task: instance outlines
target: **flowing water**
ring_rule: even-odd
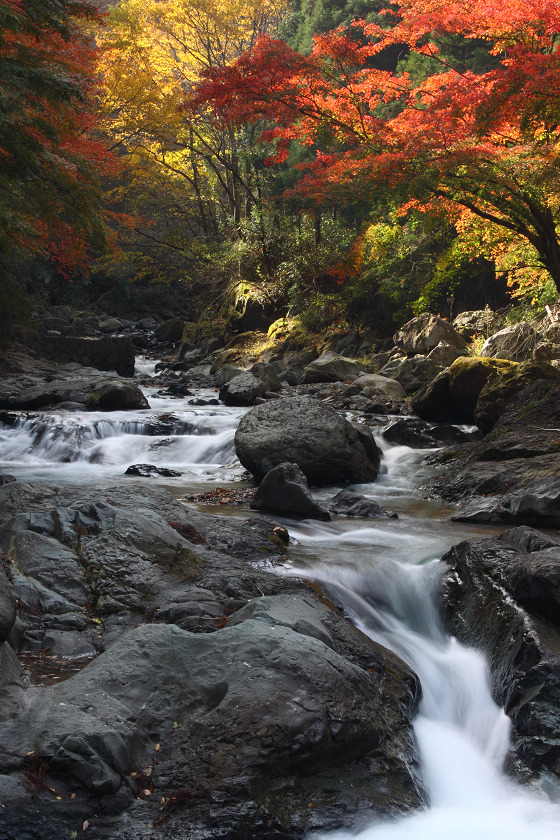
[[[330,523],[285,521],[294,540],[285,574],[300,575],[319,581],[367,635],[398,653],[416,672],[422,681],[423,697],[415,728],[418,751],[431,805],[425,812],[396,821],[376,823],[358,834],[347,831],[316,836],[322,840],[502,840],[557,840],[560,836],[560,807],[541,794],[511,783],[501,771],[509,740],[509,720],[492,699],[486,663],[481,655],[448,637],[440,622],[437,603],[443,553],[459,540],[492,534],[490,528],[458,525],[447,521],[448,510],[436,503],[422,500],[416,489],[425,477],[422,452],[384,444],[383,472],[376,483],[353,488],[400,514],[398,519],[359,520],[339,518]],[[148,463],[181,471],[181,477],[157,479],[177,495],[243,483],[243,470],[235,459],[233,436],[243,409],[189,405],[188,398],[174,399],[160,396],[153,387],[145,389],[151,408],[136,412],[28,413],[13,426],[0,425],[0,471],[22,480],[61,484],[135,482],[122,474],[131,463]],[[143,376],[154,374],[152,363],[145,363],[138,368]],[[338,488],[328,488],[317,494],[319,499],[332,496]],[[214,391],[197,396],[215,397]]]

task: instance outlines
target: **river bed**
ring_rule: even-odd
[[[560,836],[560,808],[539,791],[520,788],[501,773],[509,742],[509,720],[492,699],[486,663],[481,655],[445,635],[438,613],[438,586],[444,567],[439,560],[449,547],[463,539],[494,535],[496,529],[450,523],[449,508],[422,498],[419,487],[428,475],[424,452],[381,442],[381,428],[373,430],[384,449],[383,468],[376,483],[352,488],[398,514],[398,519],[361,520],[339,517],[328,523],[285,520],[292,540],[284,573],[317,581],[367,635],[396,652],[419,674],[424,694],[415,730],[422,772],[432,802],[428,811],[394,822],[373,824],[357,835],[349,831],[320,836],[321,840],[357,837],[361,840],[554,840]],[[234,432],[245,409],[189,405],[189,398],[162,397],[152,385],[144,389],[151,408],[135,412],[30,412],[13,427],[0,426],[0,471],[25,481],[58,484],[109,484],[148,481],[164,485],[178,498],[219,487],[250,487],[247,476],[235,457]],[[123,476],[128,465],[147,463],[181,472],[180,477],[143,479]],[[219,505],[220,514],[246,515],[248,507]],[[157,433],[157,425],[173,416],[173,433]],[[319,500],[329,498],[341,488],[322,488],[316,495]],[[215,391],[197,393],[200,399],[216,398]]]

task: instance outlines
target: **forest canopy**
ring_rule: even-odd
[[[475,216],[500,232],[505,248],[528,242],[535,254],[535,261],[546,270],[560,291],[560,246],[557,229],[559,219],[560,17],[557,3],[548,0],[493,3],[474,0],[441,3],[437,0],[404,0],[397,9],[386,10],[391,26],[358,21],[316,38],[310,56],[303,56],[279,40],[266,37],[229,67],[209,70],[196,95],[199,106],[209,105],[223,120],[237,124],[266,120],[275,126],[264,131],[263,138],[276,144],[275,162],[287,161],[291,142],[312,148],[315,156],[301,167],[303,175],[296,188],[301,195],[322,202],[347,198],[374,201],[396,195],[402,213],[412,208],[446,213],[451,221],[465,230]],[[449,36],[487,47],[487,60],[482,65],[456,59],[445,47]],[[406,58],[392,71],[372,66],[372,59],[398,44]],[[352,37],[357,28],[361,38]]]
[[[101,13],[90,0],[0,0],[0,265],[5,278],[24,263],[23,276],[51,277],[51,294],[64,298],[64,276],[102,294],[131,283],[170,283],[199,306],[228,284],[247,284],[280,312],[300,313],[315,328],[337,316],[385,330],[424,309],[442,310],[455,295],[461,306],[503,305],[506,280],[515,295],[543,303],[556,298],[560,289],[559,191],[560,185],[560,11],[556,0],[449,0],[405,0],[388,8],[379,0],[122,0]]]

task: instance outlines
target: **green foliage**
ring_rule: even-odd
[[[303,328],[310,333],[319,333],[324,331],[338,323],[343,319],[345,311],[345,303],[343,297],[339,294],[333,293],[327,294],[319,292],[315,292],[308,300],[305,306],[301,311],[299,315],[299,320]]]
[[[462,283],[472,278],[473,266],[472,261],[461,252],[454,247],[455,242],[436,259],[432,276],[425,285],[421,294],[412,306],[415,316],[427,311],[434,313],[445,312],[452,309],[452,302],[457,291]]]
[[[10,328],[13,323],[25,323],[30,319],[31,311],[31,302],[28,296],[25,295],[17,279],[12,275],[0,270],[0,344],[9,337]]]
[[[349,282],[346,289],[348,297],[347,311],[351,321],[368,325],[381,335],[391,335],[397,327],[413,317],[415,304],[430,282],[437,288],[438,282],[434,282],[434,273],[439,259],[449,247],[453,237],[453,229],[448,225],[435,218],[422,214],[411,214],[406,221],[400,220],[395,213],[385,220],[372,225],[367,229],[364,238],[364,258],[361,272],[356,279]]]
[[[359,19],[371,20],[377,17],[377,13],[387,5],[380,0],[326,0],[294,0],[292,4],[292,11],[281,30],[287,42],[295,49],[304,54],[309,53],[312,48],[314,35],[325,33],[342,25],[348,25],[353,21]]]

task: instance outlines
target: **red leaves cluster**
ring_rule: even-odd
[[[101,20],[97,8],[86,0],[63,0],[57,3],[45,3],[40,0],[0,0],[0,81],[2,88],[0,115],[0,175],[4,188],[0,201],[0,250],[13,248],[50,257],[65,272],[87,264],[89,245],[103,240],[103,222],[99,211],[100,201],[99,176],[114,166],[114,160],[93,136],[96,123],[94,111],[96,52],[91,34],[83,29],[84,20]]]
[[[556,0],[462,0],[402,0],[398,12],[391,10],[392,27],[357,22],[366,40],[358,43],[341,29],[316,38],[312,54],[304,58],[280,41],[264,38],[232,66],[213,71],[197,91],[197,107],[212,107],[219,118],[237,123],[264,120],[273,122],[275,127],[264,132],[263,139],[278,143],[278,155],[269,157],[269,162],[286,161],[289,143],[294,140],[316,147],[316,161],[305,166],[305,175],[298,189],[307,196],[334,196],[342,184],[350,191],[382,183],[387,185],[430,172],[436,179],[448,176],[462,166],[507,160],[526,143],[538,148],[557,143],[560,118],[560,9]],[[451,34],[486,42],[497,59],[487,72],[460,71],[445,62],[438,51],[437,35]],[[421,83],[414,82],[407,73],[391,73],[373,69],[368,59],[396,43],[438,61],[440,69]],[[394,116],[383,117],[390,103]]]

